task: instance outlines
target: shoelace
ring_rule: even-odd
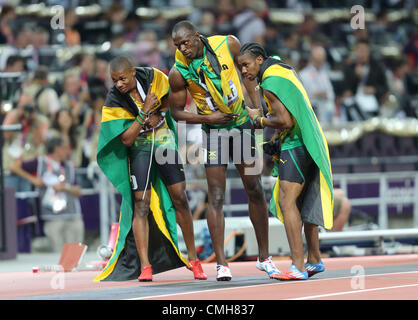
[[[279,271],[271,259],[271,257],[270,257],[263,262],[265,263],[267,267],[267,271],[269,272],[271,271],[275,271],[279,272]]]

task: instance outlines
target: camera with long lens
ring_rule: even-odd
[[[36,110],[36,108],[34,104],[30,103],[28,104],[27,104],[23,107],[23,111],[24,117],[28,117],[32,116],[32,115]]]
[[[274,141],[270,141],[263,144],[263,151],[267,154],[272,156],[275,155],[280,156],[281,150],[281,140],[282,139],[278,138]]]

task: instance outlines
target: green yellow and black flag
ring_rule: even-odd
[[[97,152],[97,161],[100,168],[122,196],[120,211],[118,236],[113,253],[104,270],[93,280],[122,281],[136,279],[140,273],[140,260],[138,255],[132,230],[133,208],[133,196],[131,188],[127,147],[123,145],[118,136],[131,125],[138,113],[137,107],[129,96],[122,94],[113,86],[108,95],[102,110],[102,119]],[[177,227],[174,207],[167,189],[157,169],[153,166],[151,185],[151,196],[149,220],[149,256],[154,274],[185,266],[190,266],[188,262],[178,249],[177,236]],[[158,96],[160,106],[163,98],[168,94],[169,88],[167,77],[159,70],[152,68],[136,68],[136,78],[146,93],[152,82],[152,91]],[[166,121],[169,128],[176,131],[174,122],[168,111],[166,115]]]
[[[304,88],[293,69],[278,59],[269,58],[264,61],[261,67],[258,77],[263,90],[269,90],[277,96],[296,120],[300,128],[303,142],[316,165],[315,168],[306,184],[306,189],[303,193],[303,200],[298,203],[302,218],[302,221],[322,226],[327,229],[331,229],[333,225],[333,187],[331,167],[327,142],[320,125],[313,110],[306,92]],[[279,203],[279,179],[278,177],[273,190],[270,206],[270,212],[283,222],[283,218]],[[269,101],[265,99],[270,110]]]

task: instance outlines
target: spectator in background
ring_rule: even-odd
[[[351,211],[351,205],[348,199],[344,193],[342,189],[334,188],[334,198],[333,217],[334,221],[333,222],[333,226],[331,230],[333,232],[343,231],[343,229],[349,218]]]
[[[3,48],[0,55],[0,69],[4,69],[7,61],[8,57],[12,55],[17,55],[26,56],[28,53],[23,50],[29,47],[32,42],[33,32],[31,28],[27,25],[21,24],[16,32],[16,35],[14,43],[8,45]]]
[[[97,160],[96,158],[98,141],[101,126],[102,108],[104,105],[106,96],[108,90],[104,82],[100,78],[96,77],[91,77],[88,81],[90,100],[88,113],[88,117],[85,122],[83,127],[81,130],[83,133],[83,137],[82,141],[83,145],[83,152],[84,156],[89,162],[93,162]]]
[[[51,244],[53,252],[60,252],[65,243],[78,242],[83,242],[84,238],[84,226],[79,198],[81,195],[81,189],[77,184],[75,178],[75,171],[72,163],[68,159],[70,147],[68,139],[61,137],[51,137],[46,144],[47,154],[24,162],[16,161],[9,165],[9,169],[14,173],[39,188],[41,203],[41,218],[44,222],[44,231]]]
[[[79,68],[79,73],[81,81],[80,85],[84,88],[86,88],[87,84],[87,79],[92,76],[95,75],[96,69],[96,59],[94,55],[89,53],[81,53],[79,56],[79,61],[77,64]]]
[[[290,27],[290,29],[283,31],[283,38],[282,45],[280,48],[279,54],[284,60],[288,59],[289,64],[294,66],[298,66],[301,58],[301,53],[302,49],[300,37],[296,29]]]
[[[156,32],[152,30],[145,30],[138,36],[137,43],[132,50],[132,55],[136,64],[141,66],[145,66],[157,68],[161,68],[162,61],[161,54],[159,50],[158,41],[158,37]]]
[[[175,62],[175,56],[176,48],[171,38],[171,34],[166,34],[164,38],[164,42],[166,46],[162,51],[161,53],[161,57],[162,61],[161,62],[161,70],[166,74],[168,74],[171,68]]]
[[[96,62],[96,70],[95,75],[102,81],[103,81],[106,87],[106,88],[110,88],[112,84],[112,81],[108,71],[109,65],[109,64],[106,60],[102,59],[97,59]],[[90,87],[89,90],[90,92]]]
[[[266,29],[265,23],[263,19],[267,11],[267,7],[264,0],[256,0],[251,2],[248,6],[243,12],[236,15],[233,21],[233,25],[237,33],[236,34],[242,45],[249,42],[257,42],[264,46],[264,36]]]
[[[0,45],[3,44],[14,44],[13,23],[16,18],[16,14],[15,9],[13,6],[9,5],[3,5],[0,14]]]
[[[123,30],[124,36],[124,40],[127,42],[135,42],[140,32],[140,20],[138,16],[133,12],[130,12],[123,23],[124,27],[124,32]]]
[[[70,154],[72,163],[76,167],[80,167],[82,158],[82,151],[81,146],[82,142],[82,138],[78,129],[74,122],[70,108],[63,108],[59,109],[54,118],[51,127],[48,131],[48,136],[58,136],[65,137],[69,142]]]
[[[390,95],[386,102],[382,107],[382,115],[389,118],[390,117],[397,115],[402,117],[406,116],[405,110],[408,104],[408,95],[406,87],[406,76],[410,69],[411,64],[407,57],[402,56],[396,58],[393,62],[391,69],[388,73],[388,83],[389,87]]]
[[[24,92],[28,93],[33,97],[34,103],[37,107],[38,111],[50,121],[52,121],[53,117],[60,107],[60,104],[57,92],[50,84],[48,78],[48,67],[44,66],[40,66],[35,72],[32,80],[28,86],[24,88]]]
[[[80,45],[81,43],[81,39],[79,31],[75,28],[78,22],[78,18],[73,8],[67,8],[65,11],[64,21],[65,25],[65,40],[67,45],[71,47],[72,46]]]
[[[32,70],[36,70],[39,66],[41,64],[40,59],[40,49],[49,45],[50,34],[47,30],[41,27],[37,27],[33,35],[32,40],[33,49],[32,58],[30,62],[29,69]]]
[[[233,5],[232,0],[217,0],[217,3],[214,9],[216,22],[216,31],[215,33],[223,35],[234,34],[234,28],[232,22],[234,17],[236,13]]]
[[[207,11],[202,14],[200,21],[198,25],[198,28],[202,35],[206,37],[213,35],[215,28],[215,17],[213,13],[209,11]]]
[[[64,74],[64,80],[63,87],[64,91],[60,98],[61,105],[70,109],[75,124],[77,125],[83,123],[89,97],[88,91],[86,86],[82,88],[81,85],[80,73],[70,70]]]
[[[310,99],[312,106],[321,125],[330,124],[335,113],[335,96],[333,87],[328,75],[326,65],[325,67],[326,59],[326,50],[321,46],[316,45],[311,48],[311,54],[309,64],[299,72],[300,77]]]
[[[42,115],[38,113],[35,105],[33,101],[33,97],[25,93],[20,96],[17,106],[6,114],[3,125],[22,124],[21,130],[17,132],[3,131],[4,140],[3,153],[3,165],[7,172],[9,164],[19,160],[22,161],[41,155],[44,151],[43,146],[48,128],[48,119]],[[25,181],[14,175],[5,176],[4,184],[10,186],[14,186],[17,191],[30,191],[30,186]]]
[[[380,105],[384,103],[388,92],[388,87],[385,69],[383,65],[371,56],[369,42],[363,38],[356,43],[353,62],[346,65],[344,69],[344,84],[343,103],[348,113],[349,120],[363,120],[380,114]],[[350,113],[355,107],[360,117],[356,119],[354,112]]]
[[[6,64],[6,67],[3,72],[23,72],[25,68],[25,62],[23,58],[21,56],[17,55],[13,55],[8,57]]]
[[[266,24],[266,31],[264,37],[265,48],[268,55],[277,55],[279,52],[280,44],[278,32],[278,26],[271,22],[272,21],[267,21]]]
[[[127,16],[127,12],[124,7],[123,4],[117,2],[113,2],[109,7],[107,11],[107,17],[110,23],[110,35],[123,33],[124,31],[124,24],[123,26],[124,21]]]
[[[413,70],[418,71],[418,32],[416,29],[416,25],[414,29],[413,27],[408,33],[408,39],[407,43],[404,45],[403,51],[407,56],[411,63],[411,70]]]
[[[315,19],[314,15],[310,13],[306,13],[304,18],[304,22],[298,26],[298,32],[301,38],[306,40],[307,41],[316,33],[319,31],[319,25],[317,21]]]

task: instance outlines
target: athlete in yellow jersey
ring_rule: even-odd
[[[259,174],[252,175],[246,174],[246,169],[255,165],[254,155],[248,155],[249,151],[256,153],[256,147],[254,135],[254,128],[245,108],[244,96],[236,66],[237,56],[241,47],[240,43],[235,36],[214,36],[207,38],[201,36],[196,30],[195,26],[188,21],[182,21],[173,26],[172,37],[177,50],[176,55],[176,62],[169,75],[170,91],[169,97],[171,114],[175,120],[190,123],[201,123],[203,132],[206,133],[206,144],[207,154],[205,166],[208,186],[208,209],[206,215],[217,262],[217,280],[227,281],[231,280],[232,276],[224,254],[224,234],[225,222],[222,208],[224,203],[225,193],[226,170],[229,161],[233,153],[234,163],[240,175],[248,197],[249,205],[249,215],[254,227],[259,248],[259,260],[257,264],[257,268],[271,275],[279,273],[268,255],[268,212]],[[255,90],[256,82],[245,79],[243,82],[254,105],[261,106],[258,94]],[[187,98],[187,89],[197,106],[197,114],[184,111]],[[233,142],[232,147],[230,136],[239,135],[238,143]],[[249,144],[242,143],[246,138],[250,139]],[[241,156],[237,161],[235,157],[237,153]],[[227,142],[229,148],[222,148]]]

